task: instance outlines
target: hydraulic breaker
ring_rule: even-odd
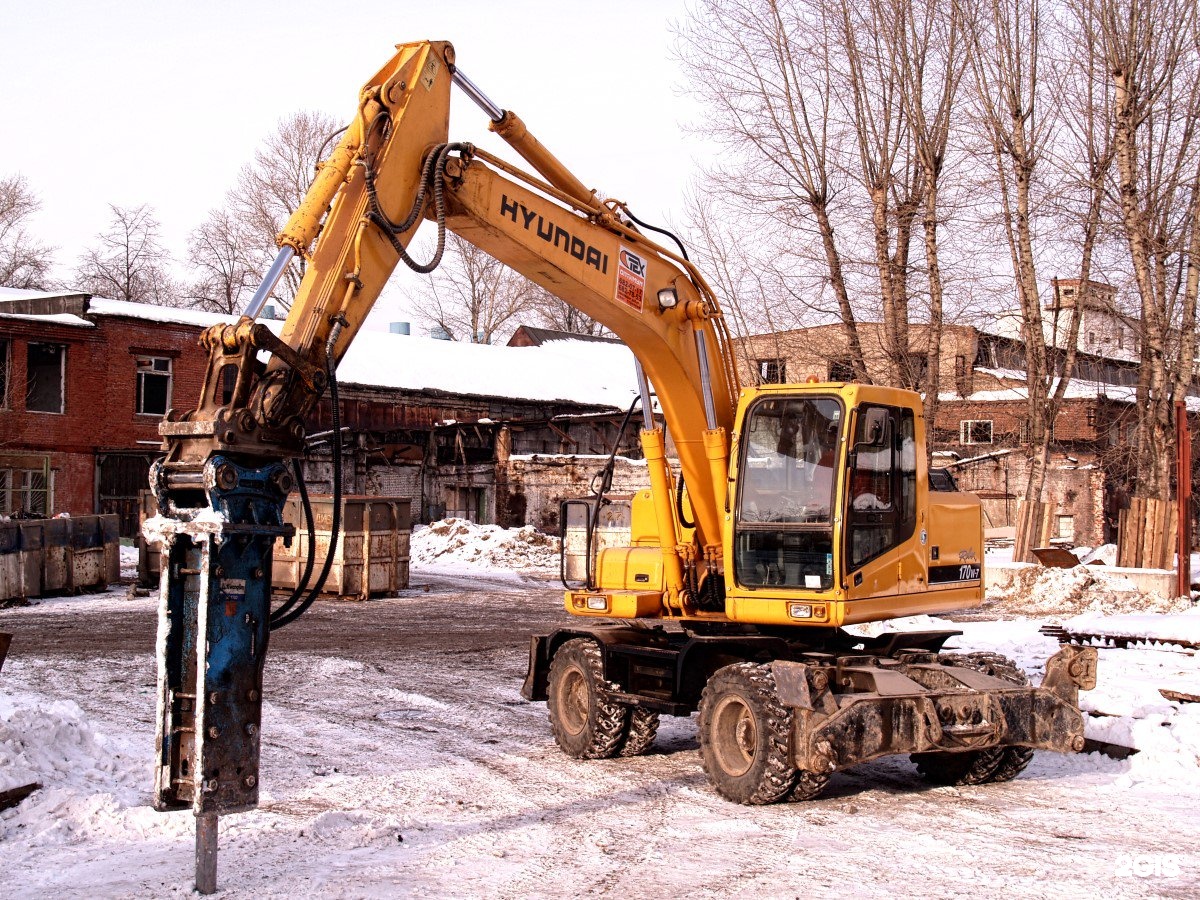
[[[215,456],[199,471],[156,465],[150,479],[159,501],[160,515],[146,523],[147,538],[161,542],[162,564],[157,647],[158,673],[157,757],[154,806],[161,811],[191,807],[197,818],[197,887],[203,894],[215,889],[216,816],[252,809],[258,801],[262,676],[270,629],[271,569],[275,539],[290,539],[293,529],[282,522],[282,509],[293,480],[282,462],[249,469],[224,456]]]

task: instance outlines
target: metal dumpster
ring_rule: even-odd
[[[323,592],[326,596],[364,599],[405,589],[409,581],[409,541],[411,530],[411,500],[407,498],[353,495],[343,498],[342,536]],[[302,575],[308,551],[307,531],[299,498],[294,494],[285,504],[284,519],[297,530],[290,547],[285,547],[282,540],[277,541],[273,554],[272,581],[275,589],[292,590]],[[331,496],[310,497],[314,518],[316,553],[312,578],[318,575],[328,550],[333,508]],[[138,583],[146,587],[157,587],[160,571],[158,546],[146,543],[139,528],[137,544],[139,550]],[[141,521],[158,514],[153,494],[146,490],[140,497]]]
[[[120,578],[119,526],[116,515],[89,515],[48,519],[16,520],[0,524],[0,600],[31,598],[50,594],[102,590]]]
[[[372,596],[394,593],[407,587],[409,579],[409,541],[411,530],[411,499],[405,498],[359,495],[350,495],[342,498],[342,531],[323,592],[325,596],[364,600]],[[290,549],[280,540],[276,543],[272,573],[274,586],[283,589],[294,588],[302,576],[308,551],[308,536],[299,497],[291,496],[285,506],[284,519],[297,530]],[[317,577],[328,553],[332,525],[333,505],[331,496],[310,497],[314,521],[316,557],[314,561],[313,578]]]

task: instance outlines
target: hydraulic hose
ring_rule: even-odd
[[[309,585],[315,561],[315,527],[311,504],[303,474],[303,467],[300,459],[293,459],[293,467],[307,529],[307,545],[309,549],[306,559],[302,577],[288,599],[272,612],[270,622],[272,631],[282,626],[275,624],[294,607]]]
[[[368,156],[363,161],[369,205],[368,219],[382,231],[405,264],[414,271],[423,274],[431,273],[440,263],[444,252],[446,228],[445,218],[444,180],[446,162],[451,151],[473,153],[473,146],[466,143],[450,143],[437,146],[428,154],[422,168],[420,185],[412,207],[404,220],[398,223],[392,221],[386,214],[378,200],[374,165]],[[425,203],[426,192],[431,184],[438,232],[436,251],[429,263],[418,263],[408,253],[398,239],[399,235],[410,229],[418,221]]]
[[[691,261],[686,249],[682,241],[674,234],[666,229],[649,224],[641,220],[632,213],[627,207],[623,207],[624,211],[633,222],[642,228],[652,231],[670,238],[677,245],[684,260]]]
[[[336,553],[341,522],[342,480],[341,476],[342,460],[340,431],[339,395],[336,374],[336,359],[333,348],[341,329],[336,322],[327,342],[327,370],[332,410],[332,422],[334,437],[331,445],[333,471],[332,475],[333,497],[333,508],[329,548],[316,583],[311,589],[308,595],[299,605],[282,615],[272,616],[271,625],[272,630],[284,627],[299,618],[318,597],[326,582]],[[315,545],[310,543],[310,561],[315,552]]]

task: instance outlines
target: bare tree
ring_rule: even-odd
[[[1166,500],[1171,492],[1172,402],[1185,396],[1194,378],[1198,273],[1200,254],[1200,28],[1195,0],[1091,0],[1086,9],[1098,24],[1098,36],[1111,82],[1119,220],[1139,301],[1141,326],[1137,451],[1138,494]]]
[[[94,294],[111,299],[170,306],[178,304],[180,291],[166,270],[171,258],[159,241],[159,225],[150,206],[123,207],[109,204],[112,219],[107,229],[97,235],[98,243],[81,254],[75,275],[80,287]]]
[[[1025,503],[1040,502],[1044,491],[1053,419],[1050,408],[1052,358],[1048,355],[1035,260],[1033,218],[1035,174],[1046,153],[1052,136],[1053,120],[1042,71],[1046,56],[1039,24],[1040,0],[963,0],[960,4],[969,25],[975,108],[992,165],[1001,222],[1001,233],[1007,246],[1019,304],[1021,333],[1025,347],[1027,395],[1026,419],[1030,453],[1029,477],[1025,490]],[[1026,533],[1017,537],[1017,554],[1023,558],[1040,523],[1028,516]],[[1079,305],[1073,308],[1069,333],[1077,335]],[[1064,390],[1069,373],[1064,372],[1058,385]]]
[[[915,374],[909,361],[910,341],[909,318],[913,226],[926,189],[925,170],[914,155],[907,112],[915,105],[904,98],[905,87],[922,82],[923,75],[915,72],[906,86],[902,68],[908,46],[909,10],[892,0],[835,0],[836,37],[846,63],[838,86],[843,95],[858,166],[851,172],[860,181],[869,200],[871,233],[882,308],[884,349],[889,383],[904,387],[915,387]]]
[[[453,339],[476,343],[490,344],[513,326],[518,315],[530,310],[540,291],[539,287],[457,234],[448,234],[442,264],[422,283],[413,302],[421,319],[440,328]]]
[[[545,327],[570,334],[589,336],[600,336],[606,331],[603,326],[570,304],[546,290],[535,285],[529,303],[529,310],[535,320]]]
[[[189,238],[188,261],[199,277],[189,286],[187,297],[189,304],[204,310],[232,315],[240,313],[261,280],[262,274],[256,266],[250,249],[252,241],[227,208],[211,210],[204,223],[193,230]]]
[[[961,12],[950,2],[898,0],[903,27],[896,29],[897,45],[892,51],[899,59],[900,95],[906,114],[907,128],[923,191],[920,210],[929,301],[926,335],[924,416],[931,427],[936,420],[940,383],[941,342],[945,315],[945,289],[940,252],[943,209],[941,188],[953,123],[953,113],[968,64]],[[926,451],[932,457],[931,441]]]
[[[40,203],[23,176],[14,175],[0,178],[0,286],[27,289],[44,288],[52,261],[53,249],[38,242],[30,236],[25,227],[28,219],[40,208]]]
[[[702,0],[679,31],[680,53],[694,93],[707,107],[703,133],[721,145],[732,163],[709,173],[706,190],[720,188],[731,209],[740,210],[747,223],[790,231],[792,247],[799,228],[815,229],[826,284],[835,299],[832,311],[842,326],[856,380],[870,382],[834,218],[839,190],[834,108],[836,104],[832,50],[837,24],[813,3],[760,0]],[[818,313],[823,312],[815,295],[805,297]]]
[[[325,113],[313,111],[299,111],[282,120],[255,153],[254,160],[240,171],[236,187],[227,194],[225,203],[230,213],[222,219],[234,227],[218,243],[234,240],[240,243],[239,250],[248,267],[256,273],[265,273],[277,251],[275,237],[303,199],[333,135],[343,124]],[[302,279],[305,267],[303,259],[298,259],[298,264],[290,267],[273,295],[283,307],[289,307]],[[216,225],[211,215],[208,225]]]

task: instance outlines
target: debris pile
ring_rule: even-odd
[[[983,609],[993,615],[1044,617],[1055,621],[1085,613],[1108,615],[1126,613],[1167,613],[1182,612],[1192,607],[1187,598],[1165,598],[1153,593],[1145,593],[1118,572],[1108,572],[1099,567],[1081,565],[1071,569],[1032,567],[1015,571],[1011,582],[988,590]]]
[[[460,518],[448,518],[414,530],[411,537],[410,562],[415,567],[476,566],[515,570],[554,569],[558,566],[559,539],[538,531],[531,526],[508,529],[493,525],[479,525]]]

